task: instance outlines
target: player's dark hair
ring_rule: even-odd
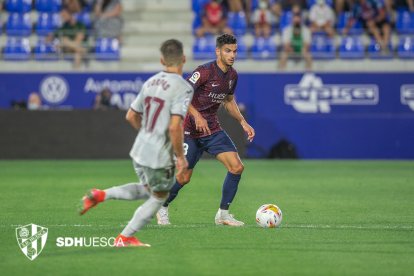
[[[175,66],[179,65],[182,61],[183,53],[183,44],[179,40],[173,39],[169,39],[164,42],[161,46],[160,50],[164,60],[166,66]]]
[[[217,36],[216,43],[216,47],[219,48],[220,48],[226,44],[237,44],[237,40],[236,37],[230,34],[223,34],[218,37]]]

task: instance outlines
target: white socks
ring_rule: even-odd
[[[146,202],[139,207],[135,212],[132,218],[124,229],[121,234],[127,237],[133,236],[136,232],[143,228],[147,223],[149,223],[152,218],[161,207],[164,202],[165,202],[166,198],[161,198],[163,199],[158,198],[153,195],[151,195]]]
[[[148,191],[147,186],[140,183],[129,183],[121,186],[117,186],[104,190],[106,193],[105,200],[110,199],[132,200],[145,199],[149,198],[150,194],[149,189]]]

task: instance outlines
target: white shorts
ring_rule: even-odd
[[[147,184],[151,191],[158,192],[167,192],[171,189],[175,182],[175,167],[163,168],[158,169],[154,169],[142,166],[133,161],[134,169],[136,173],[142,184]]]

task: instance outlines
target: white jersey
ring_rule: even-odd
[[[131,105],[131,109],[142,114],[142,122],[141,127],[130,153],[131,158],[140,165],[154,169],[170,167],[174,165],[173,156],[173,150],[169,135],[169,129],[170,120],[172,115],[178,115],[184,118],[186,114],[194,92],[192,86],[181,76],[175,73],[159,72],[145,82],[139,94]]]

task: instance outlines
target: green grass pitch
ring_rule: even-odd
[[[76,205],[86,190],[93,187],[103,188],[136,181],[130,160],[112,161],[0,161],[0,238],[0,275],[7,275],[185,275],[412,275],[414,268],[414,162],[390,161],[269,161],[245,160],[246,167],[237,196],[230,209],[237,218],[246,222],[246,227],[234,228],[214,225],[214,217],[220,201],[222,182],[226,171],[216,160],[202,160],[197,166],[191,183],[181,191],[180,196],[170,207],[172,226],[160,227],[153,222],[136,235],[143,241],[151,244],[152,248],[56,247],[56,237],[114,237],[121,231],[141,201],[107,201],[81,217],[77,214]],[[40,255],[33,261],[28,260],[19,249],[14,228],[30,223],[46,226],[49,232],[47,244]],[[276,229],[262,229],[255,225],[255,211],[263,203],[275,203],[282,209],[284,217],[281,227]]]

